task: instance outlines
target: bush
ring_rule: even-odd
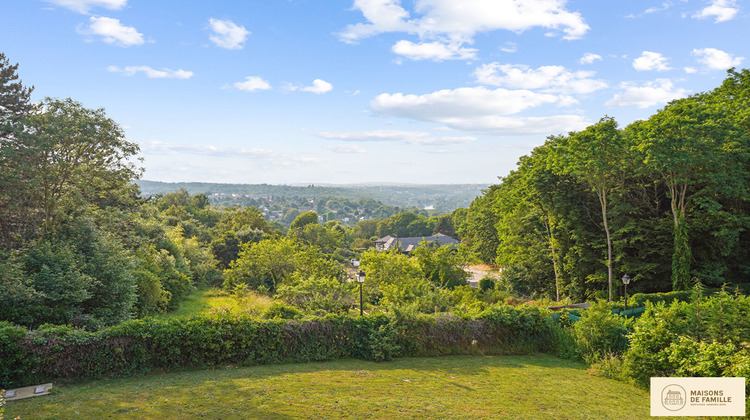
[[[640,293],[636,293],[628,298],[628,306],[632,308],[645,306],[647,302],[654,304],[662,302],[668,305],[676,301],[685,302],[690,300],[693,294],[691,291],[671,291],[673,292],[653,293],[648,294]]]
[[[618,355],[623,353],[627,347],[626,332],[623,318],[612,313],[609,305],[605,302],[597,302],[583,312],[580,320],[573,325],[575,340],[584,359],[592,361],[598,360],[608,355]]]
[[[667,308],[663,303],[656,305],[647,304],[646,312],[635,322],[630,339],[630,347],[623,357],[626,371],[639,385],[646,386],[649,382],[649,378],[656,376],[673,376],[683,374],[721,376],[730,376],[747,366],[748,352],[744,347],[750,340],[750,298],[743,296],[733,296],[722,290],[719,294],[709,298],[698,296],[691,302],[676,302]]]
[[[405,311],[361,317],[331,314],[324,317],[301,320],[283,320],[282,316],[300,316],[292,308],[282,304],[267,312],[279,314],[277,319],[260,319],[224,314],[202,317],[159,320],[152,318],[127,321],[118,326],[90,332],[66,326],[46,326],[30,333],[7,324],[0,324],[0,350],[4,356],[0,361],[0,387],[19,386],[59,379],[77,380],[140,374],[156,370],[176,370],[225,364],[245,365],[352,358],[379,361],[406,356],[425,356],[449,354],[520,354],[545,351],[553,348],[552,323],[547,313],[539,308],[502,306],[490,308],[474,319],[449,315],[437,317]]]
[[[296,307],[279,302],[273,302],[263,314],[262,317],[265,319],[297,319],[302,318],[303,315],[301,311]]]

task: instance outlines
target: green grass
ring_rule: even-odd
[[[227,367],[221,369],[165,374],[71,385],[58,385],[53,395],[8,403],[6,418],[38,419],[59,418],[144,418],[165,419],[198,418],[245,419],[249,418],[278,419],[372,418],[381,419],[426,418],[589,419],[649,419],[649,394],[624,383],[588,374],[585,365],[545,355],[528,356],[467,356],[400,359],[385,363],[350,360],[322,363],[260,366],[243,368]]]
[[[187,297],[185,301],[181,302],[176,310],[163,314],[157,315],[157,318],[165,319],[170,318],[198,315],[207,315],[218,310],[226,310],[232,313],[237,314],[243,313],[253,315],[260,315],[273,301],[271,298],[251,292],[246,293],[240,297],[229,293],[221,289],[213,288],[204,288],[197,290]]]

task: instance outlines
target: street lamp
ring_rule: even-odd
[[[363,316],[363,291],[362,287],[365,280],[366,276],[365,272],[363,270],[359,270],[356,274],[356,279],[359,284],[360,292],[360,316]]]
[[[627,293],[627,286],[630,282],[631,279],[629,275],[627,274],[626,274],[622,277],[622,281],[624,285],[625,297],[625,309],[627,312],[627,302],[628,298]]]

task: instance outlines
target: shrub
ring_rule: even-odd
[[[274,319],[278,318],[283,319],[297,319],[302,318],[303,315],[301,311],[296,307],[279,302],[273,302],[263,314],[262,317],[265,319]]]
[[[627,346],[626,334],[623,318],[612,313],[609,305],[605,302],[597,302],[584,312],[580,320],[573,325],[575,340],[584,359],[594,361],[611,354],[616,355],[622,354]]]
[[[668,305],[676,301],[683,302],[689,301],[694,293],[690,291],[671,291],[673,292],[653,293],[648,294],[640,293],[636,293],[628,298],[628,306],[632,308],[645,306],[647,301],[654,304],[662,302]]]
[[[696,375],[710,374],[720,376],[727,376],[746,367],[747,350],[742,348],[750,339],[750,298],[743,296],[734,296],[722,291],[713,297],[705,298],[699,295],[691,302],[676,302],[667,308],[663,303],[656,305],[647,304],[646,312],[635,322],[630,339],[630,347],[624,355],[624,364],[629,376],[642,386],[646,386],[652,376],[671,376],[690,373]]]
[[[30,333],[7,324],[0,324],[0,350],[5,357],[0,362],[0,387],[19,386],[62,378],[73,380],[141,374],[155,370],[176,370],[225,364],[244,365],[336,359],[351,357],[377,361],[389,360],[397,357],[484,353],[497,354],[522,354],[553,349],[552,324],[547,312],[535,307],[491,307],[475,318],[450,315],[435,317],[408,311],[395,310],[391,315],[379,314],[363,317],[329,314],[322,318],[287,320],[280,317],[298,317],[299,313],[287,305],[277,304],[269,314],[276,312],[280,316],[273,319],[259,319],[222,313],[212,316],[158,320],[153,318],[133,320],[95,332],[88,332],[67,326],[45,326]]]

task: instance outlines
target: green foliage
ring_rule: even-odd
[[[495,287],[495,280],[493,277],[489,276],[485,276],[479,280],[479,288],[482,292],[486,292],[494,289]]]
[[[309,211],[304,213],[303,213],[298,216],[294,219],[290,225],[290,230],[294,230],[302,228],[310,224],[318,224],[318,215],[313,211]]]
[[[638,293],[628,297],[628,306],[633,307],[639,307],[646,306],[647,302],[654,304],[662,302],[668,305],[676,301],[688,301],[691,297],[693,293],[692,291],[672,291],[674,292],[654,293],[645,294],[643,293]]]
[[[613,355],[620,355],[625,351],[627,344],[625,325],[623,318],[611,312],[611,306],[604,302],[597,302],[583,312],[580,320],[573,325],[575,341],[583,358],[590,361],[595,361]]]
[[[443,288],[451,288],[461,285],[465,285],[469,274],[460,267],[467,263],[448,245],[437,247],[428,245],[426,242],[422,242],[419,247],[412,251],[412,255],[417,261],[426,280],[430,281],[433,285]]]
[[[297,319],[302,318],[303,315],[301,311],[296,307],[279,302],[273,302],[266,310],[261,316],[265,319]]]
[[[257,243],[250,243],[243,245],[239,258],[230,265],[230,269],[225,271],[224,287],[229,291],[239,284],[247,284],[254,289],[262,287],[273,292],[296,272],[303,277],[317,276],[323,278],[343,279],[343,272],[339,264],[324,257],[318,248],[304,245],[291,238],[284,238],[263,240]]]
[[[337,313],[346,311],[354,305],[356,298],[356,288],[355,283],[343,282],[337,279],[312,277],[302,278],[298,275],[292,277],[289,283],[279,286],[276,297],[307,312],[322,315],[329,313]]]
[[[630,346],[623,358],[628,375],[644,386],[651,376],[671,376],[691,372],[697,375],[711,372],[717,376],[729,376],[731,372],[742,369],[747,359],[747,349],[743,347],[750,339],[750,298],[743,296],[733,296],[723,291],[709,298],[698,296],[690,302],[673,302],[668,308],[661,303],[656,305],[648,304],[646,312],[635,322],[630,338]]]
[[[353,358],[379,361],[406,356],[485,353],[492,354],[509,354],[532,353],[548,350],[552,343],[551,322],[545,311],[534,307],[515,308],[507,306],[490,308],[475,319],[451,316],[434,317],[400,311],[388,316],[382,314],[363,317],[337,315],[301,320],[283,320],[300,317],[299,311],[287,305],[278,304],[267,312],[273,319],[258,319],[221,313],[214,316],[157,320],[152,318],[133,320],[93,333],[83,331],[67,326],[45,326],[29,334],[7,324],[0,324],[0,347],[4,354],[16,355],[25,363],[17,363],[12,358],[0,361],[0,388],[12,384],[23,385],[51,380],[114,377],[158,370],[175,370],[226,364],[245,365]]]

